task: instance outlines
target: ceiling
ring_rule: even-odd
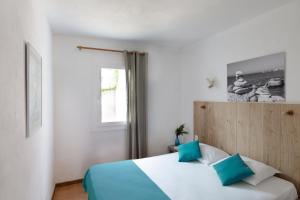
[[[48,15],[52,29],[56,33],[95,36],[129,40],[133,40],[162,43],[177,46],[183,45],[224,30],[288,3],[294,0],[48,0]]]

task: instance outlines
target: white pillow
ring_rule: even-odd
[[[200,162],[204,164],[209,165],[223,159],[228,157],[230,155],[222,150],[212,146],[206,144],[200,143],[199,143],[202,156],[203,157],[199,159]]]
[[[244,156],[241,156],[243,160],[250,168],[255,174],[251,176],[244,179],[242,180],[245,182],[255,186],[266,179],[273,176],[275,174],[281,172],[276,169],[263,163],[249,158]]]

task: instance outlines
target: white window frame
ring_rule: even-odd
[[[119,69],[125,69],[125,67],[115,66],[114,67],[110,66],[102,66],[100,67],[96,67],[96,71],[98,72],[94,73],[97,75],[96,79],[97,79],[95,87],[96,88],[94,92],[96,97],[96,104],[94,103],[95,106],[92,106],[94,111],[93,113],[94,117],[94,124],[92,132],[105,131],[125,130],[126,130],[127,124],[127,119],[126,121],[112,122],[102,122],[102,104],[101,99],[102,101],[101,94],[101,70],[102,68]],[[95,108],[96,105],[96,110]]]

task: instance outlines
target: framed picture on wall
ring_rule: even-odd
[[[29,137],[36,132],[42,127],[42,58],[37,51],[33,48],[29,42],[25,42],[25,61],[26,67],[25,65],[26,77],[26,137]]]
[[[285,102],[285,77],[286,55],[283,51],[282,53],[278,53],[247,60],[233,63],[227,65],[227,91],[228,101],[232,101],[235,102],[239,101],[254,102]]]

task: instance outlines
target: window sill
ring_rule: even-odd
[[[91,132],[96,133],[106,132],[121,131],[125,131],[127,126],[126,122],[109,122],[105,123],[102,123],[92,129]]]

